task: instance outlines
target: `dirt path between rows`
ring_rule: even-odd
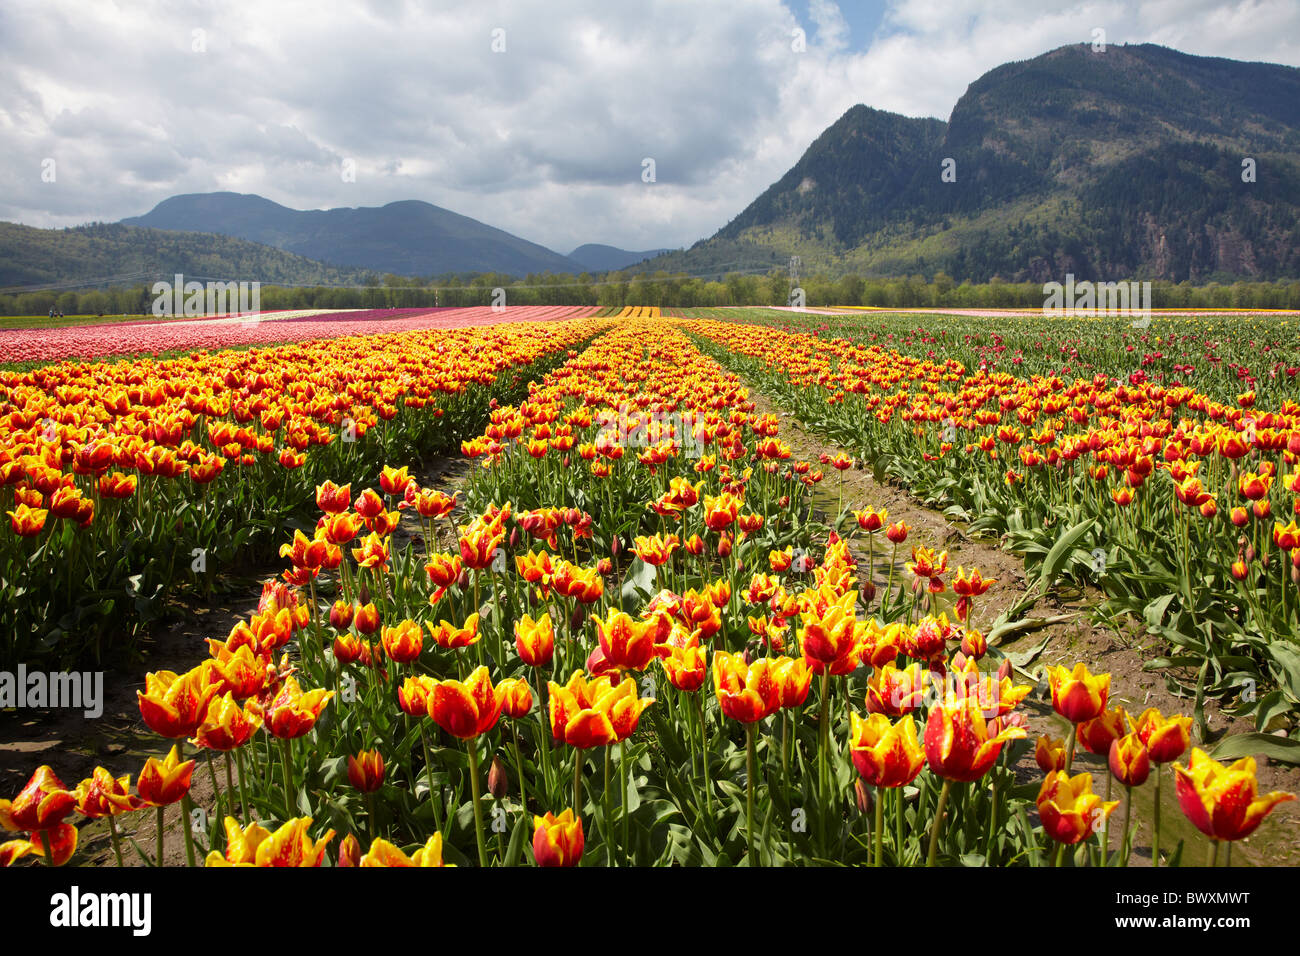
[[[1027,618],[1072,615],[1070,620],[1012,636],[997,645],[1003,652],[1023,652],[1048,638],[1047,646],[1028,670],[1035,671],[1044,664],[1072,666],[1082,660],[1094,671],[1111,672],[1111,706],[1122,704],[1133,717],[1150,705],[1165,714],[1191,713],[1192,699],[1171,694],[1161,673],[1142,670],[1147,661],[1160,655],[1154,639],[1139,632],[1127,635],[1094,624],[1090,610],[1101,594],[1093,591],[1070,601],[1051,594],[1041,598],[1023,615]],[[844,507],[887,508],[889,522],[904,520],[911,529],[907,542],[899,548],[894,577],[895,591],[914,544],[948,551],[950,570],[962,565],[998,582],[975,603],[973,624],[984,629],[1026,594],[1028,587],[1021,559],[999,547],[995,540],[972,537],[939,512],[921,505],[900,485],[878,483],[870,470],[859,466],[841,473],[827,466],[816,500],[818,509],[834,513],[838,502],[838,483],[842,475]],[[1239,842],[1233,854],[1233,865],[1300,865],[1300,801],[1280,805],[1251,838]],[[751,383],[746,383],[759,412],[778,415],[781,435],[798,458],[817,463],[819,454],[853,453],[817,435]],[[1171,770],[1167,767],[1162,785],[1161,853],[1172,851],[1180,839],[1186,839],[1184,865],[1202,865],[1207,841],[1186,819],[1177,805]],[[1043,701],[1034,695],[1021,706],[1029,717],[1032,738],[1044,733],[1064,739],[1069,725],[1051,710],[1050,697]],[[1133,865],[1150,865],[1149,822],[1153,800],[1152,781],[1134,792],[1133,821],[1144,821],[1132,857]],[[1285,790],[1300,793],[1300,769],[1258,758],[1260,791]],[[1249,721],[1229,718],[1212,699],[1205,704],[1206,721],[1216,742],[1220,734],[1255,730]],[[1096,791],[1103,792],[1108,773],[1104,759],[1077,749],[1074,772],[1090,771]],[[881,533],[875,546],[875,586],[884,592],[891,546]],[[860,533],[853,542],[862,581],[867,580],[867,535]],[[1021,764],[1028,779],[1042,779],[1031,753]],[[1124,808],[1121,804],[1112,818],[1118,832]],[[1112,799],[1122,799],[1122,788],[1116,785]]]

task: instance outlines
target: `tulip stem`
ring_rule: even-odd
[[[477,744],[478,737],[469,739],[467,748],[469,756],[473,809],[475,821],[475,832],[479,864],[483,868],[487,868],[487,858],[482,825],[481,799],[478,769]]]
[[[573,803],[575,816],[580,816],[582,809],[582,800],[581,796],[582,784],[582,774],[583,752],[580,748],[575,748],[574,774],[573,777]]]
[[[823,663],[821,686],[821,699],[819,725],[818,779],[820,799],[823,813],[818,816],[822,819],[821,834],[824,850],[825,836],[824,816],[828,803],[828,763],[830,666]]]
[[[546,701],[550,698],[544,697],[541,692],[541,673],[539,668],[531,668],[537,696],[540,746],[542,760],[543,780],[548,800],[553,792],[554,786],[554,781],[550,763],[550,735],[545,716],[547,709]]]
[[[1123,866],[1128,867],[1130,848],[1130,829],[1132,805],[1132,785],[1125,784],[1125,806],[1124,829],[1121,844],[1121,850]]]
[[[748,845],[748,862],[751,867],[756,866],[753,817],[754,813],[755,767],[755,747],[756,727],[754,722],[746,723],[747,745],[747,791],[746,830]]]
[[[895,865],[902,866],[904,858],[903,853],[904,809],[904,788],[900,786],[894,789],[895,799]]]
[[[286,737],[281,739],[283,774],[284,779],[286,810],[285,822],[293,818],[293,781],[291,740]]]
[[[526,786],[524,775],[524,765],[522,759],[518,731],[512,721],[511,726],[513,741],[513,746],[520,788],[520,802],[523,813],[527,816],[528,812]]]
[[[110,813],[108,819],[111,840],[118,868],[122,868],[124,865],[121,850],[119,836],[115,821],[115,817]]]
[[[940,795],[930,836],[926,866],[931,867],[936,865],[939,840],[943,827],[944,815],[953,783],[952,779],[945,779]]]
[[[702,693],[697,692],[694,696],[699,723],[701,746],[701,762],[703,771],[704,787],[706,802],[706,814],[712,820],[710,771],[709,764],[709,753],[702,699]]]
[[[621,792],[621,805],[623,829],[621,848],[623,857],[623,864],[627,865],[627,856],[630,844],[630,820],[628,814],[628,781],[625,754],[625,739],[619,742],[619,776]]]
[[[1160,806],[1161,790],[1160,786],[1161,776],[1161,767],[1157,763],[1154,784],[1153,832],[1152,841],[1152,867],[1160,867],[1159,845],[1160,831]]]
[[[610,796],[611,762],[611,756],[612,744],[606,744],[604,751],[604,790],[603,794],[604,814],[603,829],[606,842],[606,861],[608,866],[613,866],[613,831],[611,818],[612,814],[612,808]]]
[[[164,843],[164,820],[165,806],[159,805],[156,809],[156,834],[155,847],[156,851],[155,860],[155,866],[159,867],[163,867]]]
[[[1109,813],[1106,813],[1103,818],[1101,834],[1101,866],[1104,868],[1107,864],[1107,860],[1109,852]],[[1108,773],[1106,789],[1105,802],[1110,803],[1112,791],[1113,779],[1113,775]]]
[[[197,867],[191,821],[191,814],[192,802],[188,791],[182,796],[182,827],[184,835],[187,863],[190,868]]]
[[[213,794],[214,808],[213,813],[217,820],[221,819],[221,809],[225,802],[224,796],[218,784],[210,749],[205,754],[210,777],[210,781],[213,789]]]
[[[431,754],[424,725],[421,720],[418,724],[425,761],[426,776],[429,792],[429,798],[432,805],[436,828],[439,832],[443,832],[442,816],[440,810],[440,806],[442,802],[442,789],[438,788],[435,792],[434,784]]]
[[[892,549],[890,561],[886,588],[885,595],[888,601],[888,604],[891,608],[893,603],[892,588],[892,583],[896,561],[898,546],[895,542]]]
[[[789,717],[784,708],[780,711],[782,728],[781,747],[782,779],[784,788],[789,791],[789,757],[788,753],[789,733],[789,726],[790,722]]]
[[[498,859],[500,866],[506,866],[506,845],[504,839],[504,832],[494,824],[494,829],[496,830]],[[505,818],[505,812],[502,806],[502,801],[498,799],[494,801],[494,818],[499,817],[504,820]]]
[[[247,826],[249,822],[249,806],[247,794],[247,786],[243,755],[243,751],[241,747],[235,751],[239,779],[239,783],[243,818],[243,825]]]
[[[46,866],[51,867],[56,865],[54,860],[49,837],[49,832],[46,828],[38,831],[41,845],[43,849],[43,856]]]
[[[233,782],[232,767],[232,762],[230,756],[230,751],[223,752],[226,781],[225,810],[226,815],[230,816],[234,816],[234,802],[236,793]]]
[[[985,856],[985,865],[990,867],[996,865],[995,860],[998,820],[998,775],[1000,767],[994,769],[991,776],[989,837],[986,847]]]
[[[874,817],[875,864],[878,868],[883,866],[883,806],[884,792],[882,788],[876,787],[874,794],[875,798]]]

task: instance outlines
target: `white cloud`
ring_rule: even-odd
[[[944,119],[969,84],[996,65],[1090,39],[1093,27],[1104,27],[1108,42],[1159,42],[1192,53],[1299,65],[1300,7],[1292,0],[901,0],[890,5],[871,48],[850,50],[848,26],[832,0],[811,0],[806,53],[790,48],[796,17],[780,0],[733,0],[725,4],[654,0],[628,4],[575,0],[529,5],[492,0],[449,7],[383,0],[334,6],[305,0],[202,2],[67,0],[18,0],[0,8],[0,217],[42,226],[135,216],[171,194],[226,189],[254,192],[296,208],[369,205],[421,198],[563,251],[590,240],[635,248],[687,245],[717,229],[787,170],[818,134],[855,103]],[[57,182],[41,182],[41,161],[58,159]],[[641,160],[655,158],[657,183],[641,183]],[[492,53],[492,30],[504,29],[506,53]],[[355,184],[339,176],[344,158],[356,162]]]

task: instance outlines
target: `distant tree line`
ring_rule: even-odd
[[[613,273],[600,277],[544,274],[518,278],[502,275],[414,279],[392,275],[366,278],[366,286],[260,286],[261,309],[362,309],[492,305],[496,288],[504,289],[506,305],[586,305],[596,307],[639,305],[684,308],[790,304],[792,287],[788,274],[775,270],[763,275],[732,273],[714,281],[681,275]],[[924,307],[976,308],[1041,307],[1045,301],[1041,282],[956,283],[942,271],[928,278],[921,275],[884,279],[851,275],[835,278],[815,273],[800,280],[807,307],[842,305],[907,308]],[[1242,281],[1229,279],[1200,284],[1152,281],[1153,308],[1300,308],[1300,280]],[[0,295],[0,315],[44,316],[52,309],[67,315],[152,315],[151,283],[134,286],[82,291],[40,291]]]

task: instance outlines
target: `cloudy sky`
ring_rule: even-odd
[[[513,0],[349,0],[348,4],[289,0],[6,0],[0,8],[0,219],[53,227],[141,214],[171,194],[225,190],[258,194],[295,208],[376,205],[400,199],[424,199],[566,253],[585,241],[636,249],[686,246],[723,225],[797,160],[816,135],[854,104],[945,119],[968,84],[996,65],[1092,38],[1100,27],[1109,43],[1157,42],[1189,53],[1300,65],[1300,4],[1293,0],[865,0]],[[655,182],[642,181],[646,158],[654,159]]]

